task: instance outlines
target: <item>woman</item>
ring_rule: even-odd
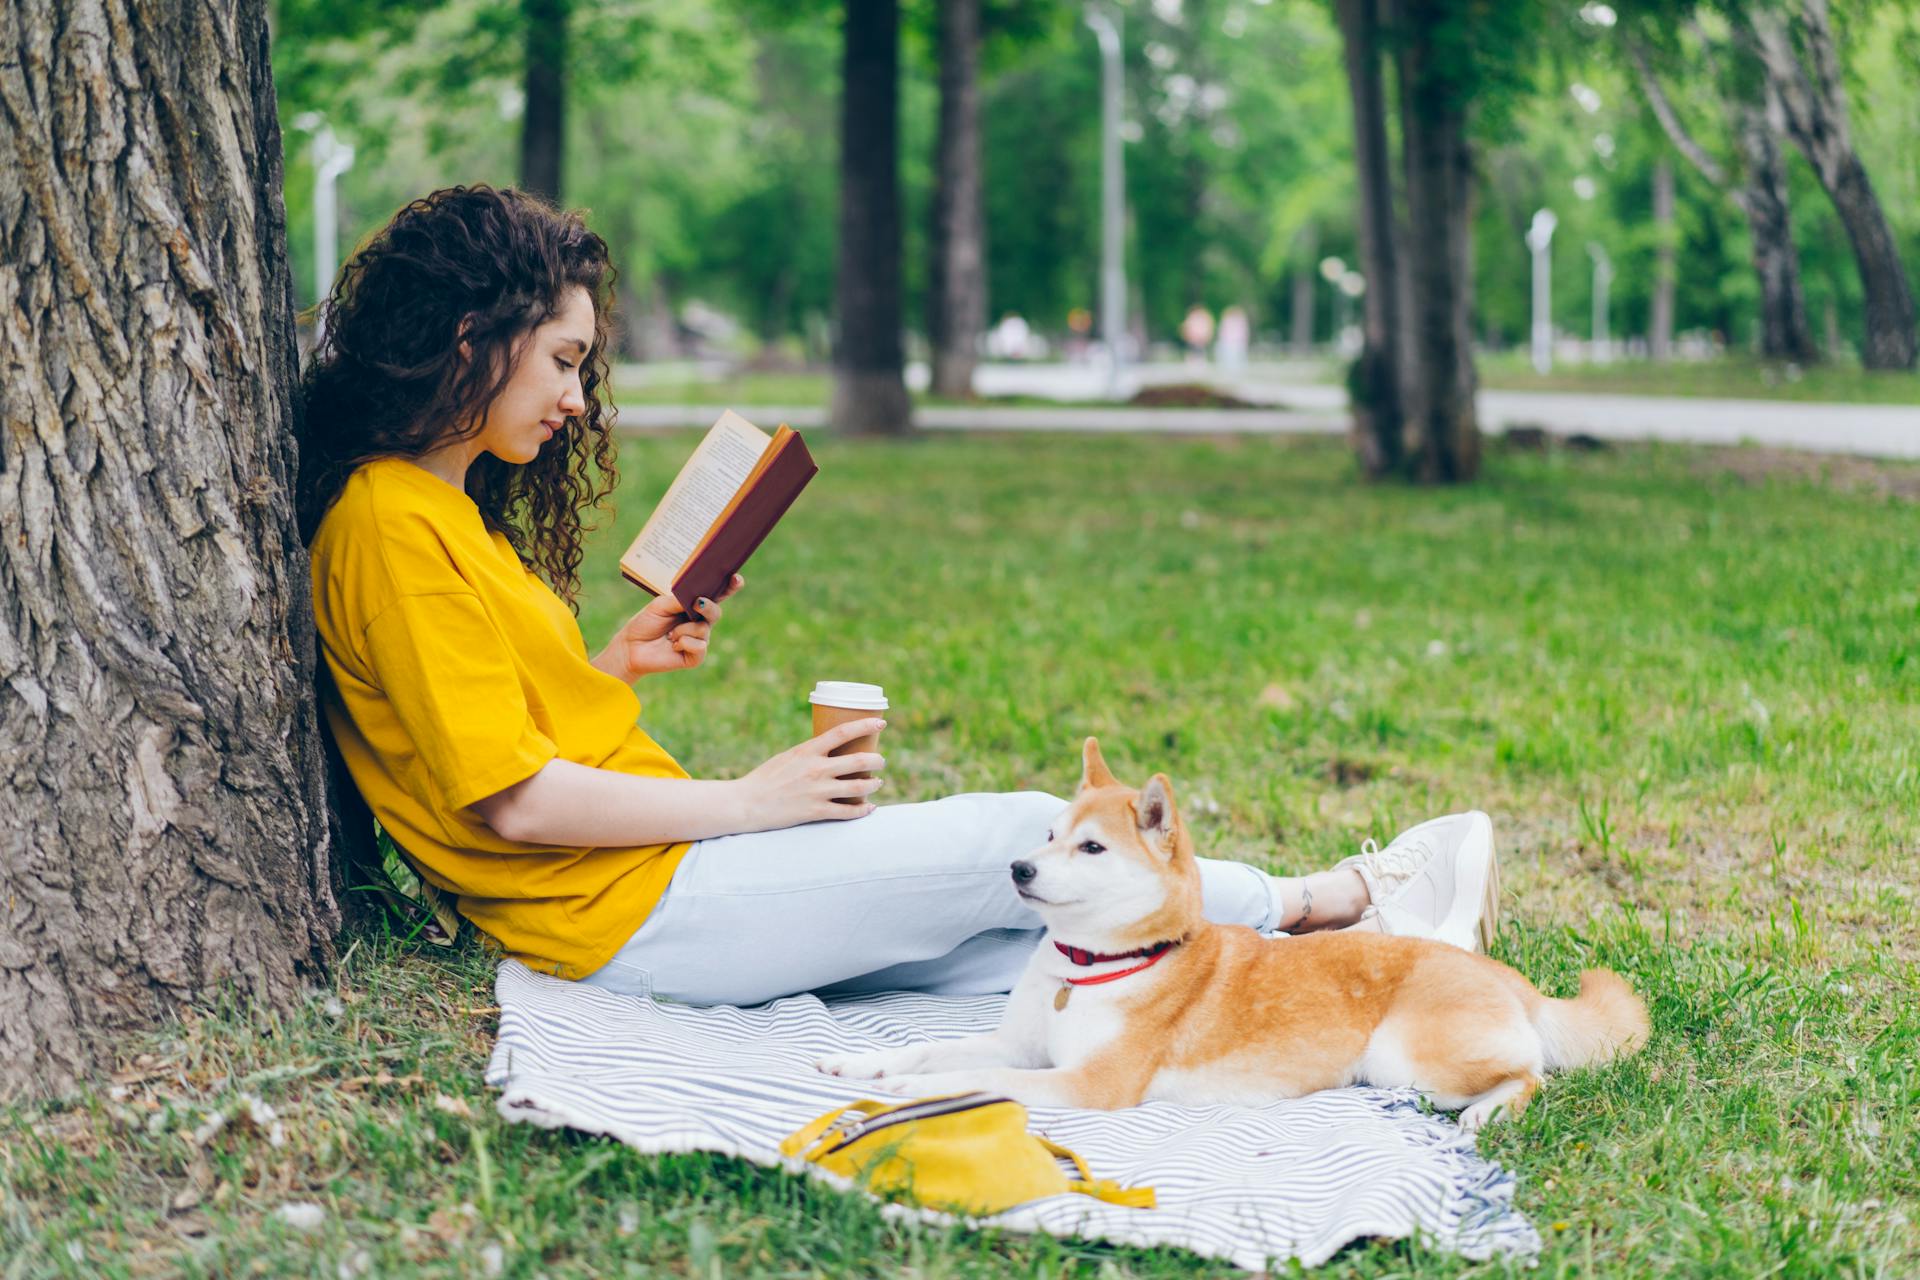
[[[694,780],[638,726],[637,679],[700,665],[722,603],[655,599],[591,655],[571,611],[582,547],[581,513],[611,491],[617,477],[605,388],[608,249],[580,220],[519,192],[476,187],[440,190],[406,207],[346,265],[328,303],[325,334],[305,379],[301,514],[310,541],[327,719],[359,791],[409,860],[507,953],[545,971],[607,988],[701,1003],[750,1003],[805,990],[1007,991],[1038,937],[1038,920],[1015,898],[1007,866],[1039,843],[1065,802],[1041,793],[959,795],[936,802],[875,808],[879,780],[842,777],[883,767],[879,754],[828,755],[879,723],[862,719],[778,753],[739,779]],[[1455,815],[1306,879],[1278,879],[1243,863],[1202,860],[1208,916],[1267,930],[1343,926],[1439,934],[1471,947],[1493,851],[1483,815]]]

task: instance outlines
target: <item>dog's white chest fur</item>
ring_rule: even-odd
[[[1074,1067],[1087,1060],[1119,1037],[1126,1027],[1117,993],[1111,992],[1103,985],[1069,988],[1070,995],[1064,1008],[1056,1009],[1052,995],[1040,1005],[1044,1021],[1044,1041],[1051,1066]],[[1056,988],[1062,985],[1061,979],[1049,976],[1049,986]]]

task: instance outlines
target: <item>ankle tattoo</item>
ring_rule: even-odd
[[[1295,925],[1302,925],[1306,923],[1311,915],[1313,896],[1311,889],[1303,886],[1300,891],[1302,906],[1298,916],[1291,923]]]

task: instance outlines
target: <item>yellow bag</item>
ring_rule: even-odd
[[[804,1160],[853,1181],[873,1194],[964,1214],[986,1215],[1044,1197],[1075,1191],[1119,1206],[1153,1208],[1156,1195],[1151,1187],[1123,1188],[1109,1180],[1093,1178],[1079,1155],[1027,1131],[1027,1110],[1010,1099],[985,1093],[969,1093],[887,1105],[865,1098],[816,1118],[781,1142],[781,1154]],[[1055,1158],[1070,1160],[1080,1177],[1069,1178]]]

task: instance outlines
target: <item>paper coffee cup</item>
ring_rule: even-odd
[[[885,712],[889,705],[882,686],[857,682],[819,681],[809,695],[813,716],[813,732],[816,737],[834,727],[851,720],[868,719]],[[832,751],[829,755],[836,756],[878,751],[878,737],[877,733],[860,736]],[[841,776],[859,778],[873,776],[868,772],[857,772]],[[863,803],[856,799],[847,799],[841,803]]]

